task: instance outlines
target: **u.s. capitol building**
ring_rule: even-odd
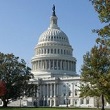
[[[50,19],[50,25],[47,30],[43,32],[40,36],[37,44],[35,47],[35,54],[32,59],[32,71],[30,71],[34,74],[34,78],[30,79],[29,84],[33,84],[37,87],[35,95],[31,97],[25,97],[23,102],[24,106],[49,106],[51,107],[60,106],[85,107],[94,107],[94,98],[86,97],[88,98],[80,98],[79,95],[80,94],[79,90],[80,82],[80,78],[76,73],[76,59],[73,55],[73,49],[69,42],[69,40],[66,34],[58,27],[57,20],[58,19],[55,12],[55,6],[53,6],[53,10],[52,15]]]

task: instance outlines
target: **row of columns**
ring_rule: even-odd
[[[43,54],[61,54],[68,55],[72,55],[72,51],[70,50],[57,49],[47,49],[41,48],[43,49],[36,49],[36,54],[35,52],[36,55]]]
[[[32,63],[32,70],[36,71],[37,70],[62,70],[73,71],[77,71],[75,70],[76,68],[76,62],[72,61],[64,60],[49,59],[47,60],[38,60]]]
[[[39,92],[40,94],[39,93],[40,97],[56,97],[58,94],[58,84],[54,83],[50,84],[46,84],[42,85],[39,86]]]
[[[39,102],[40,104],[40,100],[42,100],[43,104],[42,106],[56,106],[56,98],[58,95],[59,88],[58,85],[59,84],[53,83],[49,84],[40,85],[38,89],[39,90],[37,94],[36,92],[37,96],[36,94],[37,99],[39,99],[38,103]],[[37,105],[39,106],[41,104]],[[46,105],[45,104],[46,101]]]
[[[65,104],[69,103],[67,104],[72,105],[74,105],[75,101],[74,103],[73,99],[74,101],[73,97],[79,97],[79,95],[76,95],[75,91],[76,92],[78,93],[78,91],[76,91],[77,89],[73,83],[72,86],[72,90],[71,88],[72,93],[70,95],[69,93],[68,86],[67,84],[66,89],[65,93],[64,90],[61,94],[63,95],[60,97],[59,96],[59,87],[58,83],[53,82],[55,83],[44,84],[38,85],[40,86],[35,85],[34,93],[36,90],[36,92],[35,96],[38,101],[37,106],[51,106],[49,107],[54,106],[58,106],[59,104],[59,99],[63,101],[66,100],[66,103]],[[42,101],[42,105],[40,105],[40,101]],[[64,93],[68,96],[62,96],[65,94],[62,93]]]

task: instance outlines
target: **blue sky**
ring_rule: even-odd
[[[73,51],[73,56],[76,57],[77,61],[77,73],[80,74],[80,70],[81,66],[83,63],[83,55],[92,48],[95,44],[95,40],[97,36],[97,35],[92,33],[91,29],[97,29],[102,27],[102,25],[99,20],[98,16],[89,0],[0,0],[0,51],[4,53],[12,53],[16,56],[18,56],[23,59],[27,62],[30,67],[31,65],[31,58],[33,57],[34,53],[34,48],[38,41],[40,34],[45,31],[48,27],[50,22],[50,17],[52,13],[52,7],[54,3],[56,7],[56,14],[58,18],[58,25],[60,29],[64,31],[68,37],[71,44],[74,50]]]

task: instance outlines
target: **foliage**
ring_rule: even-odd
[[[110,21],[110,0],[89,0],[92,1],[93,4],[96,11],[98,12],[99,16],[101,22],[106,22],[106,23]]]
[[[102,110],[104,110],[104,98],[105,96],[106,100],[110,102],[110,81],[109,83],[110,75],[110,0],[90,0],[92,3],[97,13],[98,13],[99,19],[101,23],[105,23],[105,26],[103,28],[99,29],[94,29],[93,32],[96,32],[98,35],[98,39],[97,37],[96,42],[98,45],[93,47],[90,52],[86,53],[86,55],[84,55],[84,63],[81,70],[82,70],[81,77],[82,77],[82,81],[84,81],[84,85],[82,85],[81,90],[81,96],[99,96],[97,97],[101,96],[102,100]]]
[[[110,92],[110,81],[109,83],[110,75],[110,57],[108,49],[109,50],[106,46],[99,45],[101,46],[94,46],[91,50],[91,51],[86,53],[83,58],[84,62],[81,69],[81,79],[84,83],[81,88],[81,97],[86,96],[84,97],[91,96],[96,96],[100,97],[101,96],[105,96],[105,97],[109,102],[108,98],[109,99],[108,97]],[[104,100],[104,98],[101,99]]]
[[[3,94],[5,95],[1,97],[4,103],[4,106],[7,106],[8,100],[9,99],[15,100],[16,99],[22,95],[24,91],[28,90],[27,89],[28,82],[27,82],[31,76],[30,71],[31,69],[27,66],[26,65],[25,61],[23,59],[19,60],[19,57],[16,57],[12,54],[6,54],[0,53],[0,80],[5,82],[6,86],[6,94]]]
[[[98,14],[99,18],[101,22],[101,23],[105,23],[105,26],[103,28],[94,30],[92,31],[95,32],[99,35],[98,41],[97,39],[96,42],[99,42],[107,45],[110,46],[110,0],[90,0],[92,3],[95,9]]]
[[[98,12],[100,21],[103,22],[107,23],[110,22],[110,0],[89,0],[92,1],[92,5],[93,4],[96,11]]]
[[[109,90],[110,86],[109,80],[110,78],[110,57],[106,47],[101,47],[103,46],[97,47],[96,46],[92,48],[91,52],[89,52],[85,55],[84,55],[83,59],[84,57],[84,63],[81,70],[82,71],[81,73],[82,81],[86,82],[86,85],[85,85],[87,90],[90,89],[88,90],[93,89],[90,91],[94,90],[96,91],[96,95],[94,92],[93,94],[97,96],[99,94],[106,93],[106,90]],[[98,91],[97,89],[99,89],[99,93]],[[91,94],[91,93],[92,92],[88,93]]]

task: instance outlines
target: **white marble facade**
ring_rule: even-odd
[[[29,106],[48,106],[53,107],[58,106],[62,106],[67,107],[65,106],[80,107],[78,106],[94,107],[94,99],[92,98],[79,98],[79,94],[80,78],[76,73],[76,59],[77,58],[73,57],[73,49],[70,44],[67,35],[58,27],[57,23],[57,19],[58,19],[55,13],[55,6],[53,6],[53,10],[52,15],[50,19],[50,24],[49,28],[40,35],[39,40],[36,46],[35,47],[35,54],[33,58],[32,59],[32,73],[34,74],[34,78],[30,80],[29,84],[34,84],[37,88],[36,93],[33,97],[29,97],[26,99],[28,104],[26,105]]]

